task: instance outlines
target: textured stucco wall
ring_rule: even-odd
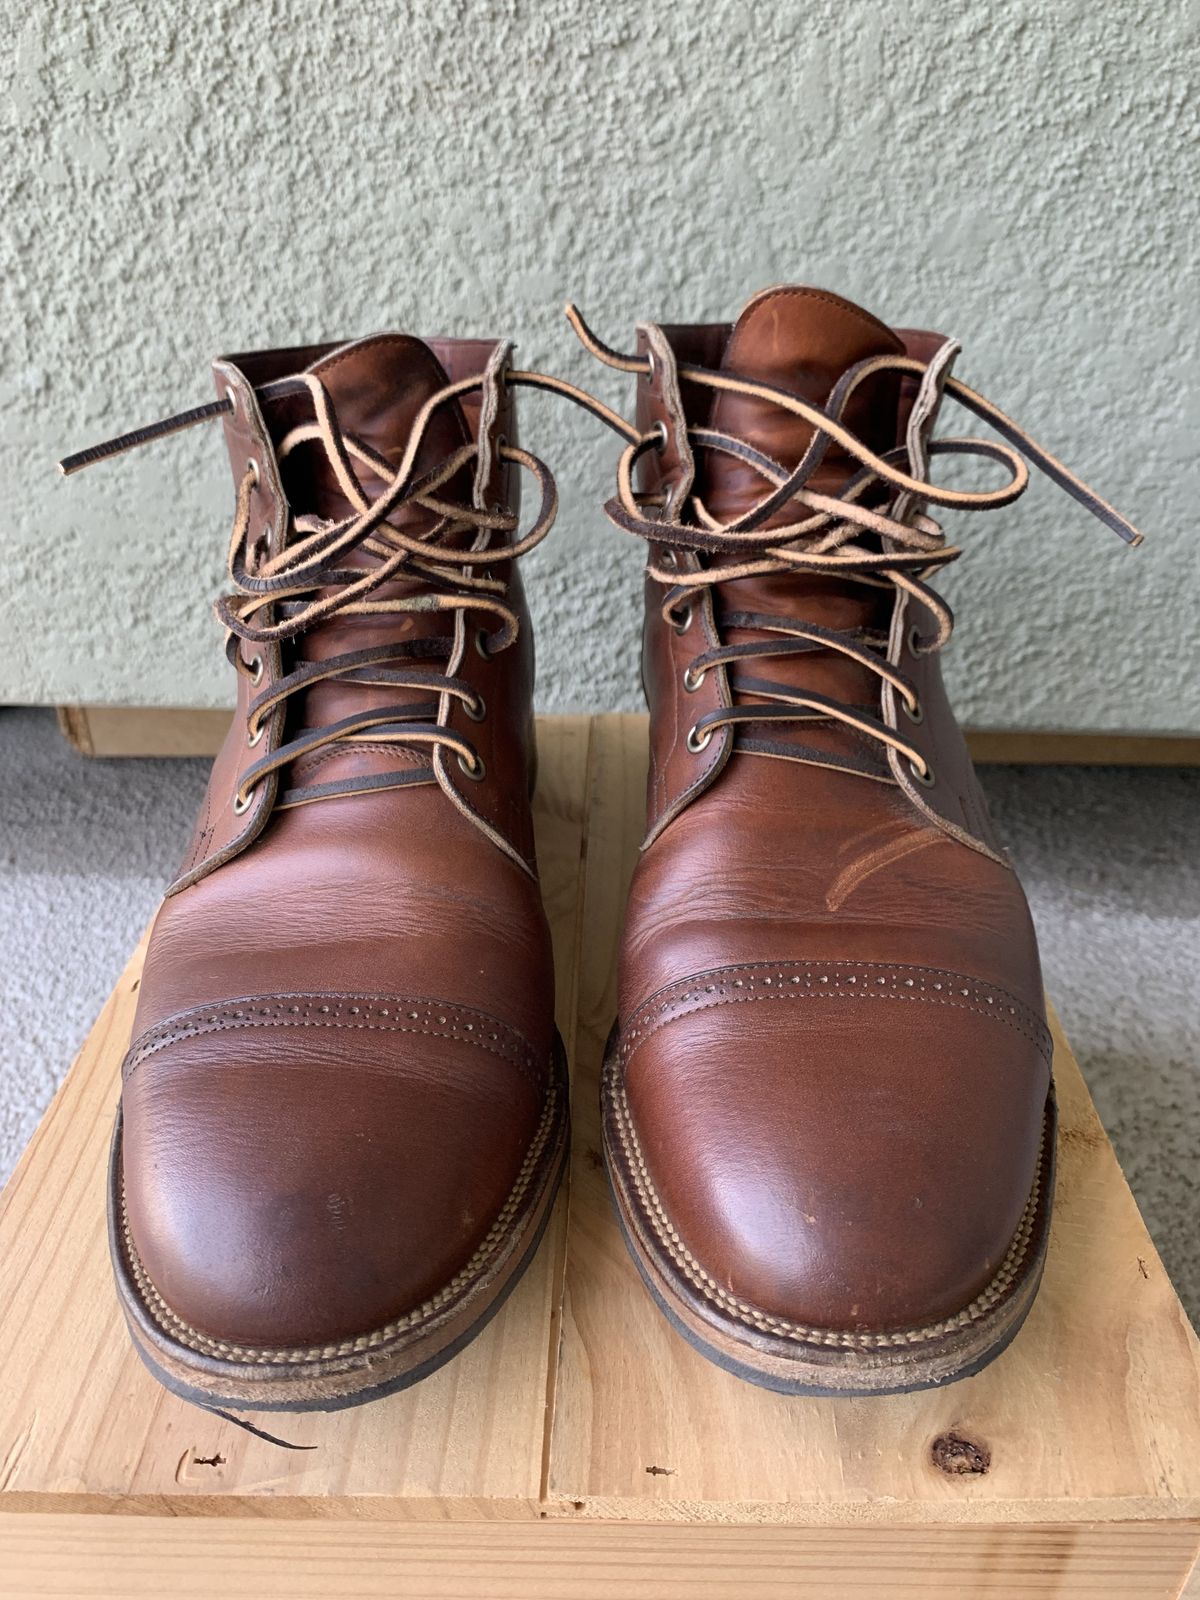
[[[837,288],[891,320],[937,326],[965,340],[959,373],[1011,411],[1147,529],[1149,544],[1132,554],[1045,485],[1012,510],[953,523],[969,552],[947,583],[962,623],[947,664],[961,711],[976,724],[1200,731],[1197,661],[1197,156],[1200,7],[1142,0],[806,1],[805,5],[561,0],[322,7],[304,0],[170,4],[2,0],[0,24],[8,83],[0,256],[4,581],[0,588],[0,700],[218,704],[231,690],[207,603],[218,587],[231,502],[216,429],[198,431],[63,483],[51,469],[55,455],[209,397],[207,359],[218,352],[398,327],[417,332],[513,333],[523,362],[547,364],[623,402],[623,384],[582,357],[558,310],[574,294],[605,337],[625,343],[635,318],[726,317],[756,288],[783,279]],[[524,437],[557,468],[564,497],[559,528],[529,565],[546,709],[637,703],[638,551],[602,522],[614,452],[587,420],[541,397],[526,408]]]

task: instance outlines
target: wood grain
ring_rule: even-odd
[[[302,1449],[283,1449],[165,1393],[147,1374],[131,1348],[111,1287],[104,1230],[104,1170],[121,1060],[129,1038],[144,944],[131,961],[6,1190],[0,1215],[0,1341],[4,1379],[0,1397],[0,1504],[19,1509],[121,1509],[274,1514],[499,1517],[536,1515],[542,1488],[544,1423],[566,1208],[565,1193],[536,1260],[499,1316],[459,1358],[415,1388],[374,1404],[336,1413],[260,1417],[264,1430]],[[560,1028],[571,1052],[589,726],[582,719],[549,719],[540,726],[542,770],[535,817],[546,904],[555,939]]]
[[[915,1596],[939,1586],[963,1595],[1177,1597],[1200,1541],[1200,1361],[1195,1340],[1146,1232],[1057,1023],[1055,1064],[1063,1115],[1059,1200],[1045,1284],[1029,1323],[1010,1350],[982,1375],[934,1394],[867,1400],[797,1400],[757,1391],[710,1366],[674,1335],[647,1298],[615,1227],[599,1153],[597,1069],[615,1010],[615,960],[626,884],[640,843],[645,775],[644,718],[545,720],[536,821],[545,892],[556,944],[559,1019],[575,1069],[571,1190],[532,1269],[501,1315],[466,1353],[410,1392],[345,1413],[248,1418],[300,1450],[270,1442],[165,1394],[131,1351],[112,1293],[102,1224],[106,1147],[144,950],[135,953],[25,1156],[0,1205],[0,1514],[0,1595],[193,1596],[439,1595],[602,1600],[647,1597]],[[950,1476],[934,1463],[932,1442],[945,1433],[988,1448],[988,1472]]]
[[[50,1516],[0,1518],[0,1596],[131,1600],[350,1600],[467,1600],[833,1600],[928,1600],[931,1595],[992,1600],[1175,1600],[1188,1548],[1188,1530],[1171,1523],[962,1528],[761,1528],[546,1521],[520,1523],[279,1521],[275,1519]]]
[[[639,848],[645,770],[643,729],[639,718],[603,718],[594,732],[574,1107],[572,1190],[562,1345],[548,1491],[550,1506],[605,1517],[777,1522],[1069,1521],[1200,1516],[1200,1364],[1197,1343],[1138,1213],[1057,1021],[1055,1065],[1062,1116],[1059,1189],[1045,1282],[1029,1321],[1008,1352],[978,1376],[936,1392],[864,1400],[799,1400],[750,1387],[701,1358],[653,1312],[615,1224],[600,1153],[597,1075],[616,1007],[614,959],[628,878]],[[932,1461],[933,1441],[949,1433],[986,1447],[991,1461],[987,1474],[949,1475]]]

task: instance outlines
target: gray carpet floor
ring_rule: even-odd
[[[983,779],[1001,835],[1015,855],[1038,925],[1046,980],[1144,1215],[1193,1320],[1200,1320],[1200,1234],[1196,1193],[1200,1147],[1200,771],[1010,767],[983,769]],[[69,750],[48,711],[0,710],[0,969],[4,1004],[0,1041],[0,1177],[11,1169],[150,916],[184,849],[209,764],[197,761],[88,761]]]

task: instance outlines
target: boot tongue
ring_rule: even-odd
[[[822,408],[838,380],[849,367],[871,356],[904,353],[900,339],[879,320],[838,296],[817,289],[788,287],[767,289],[749,301],[733,329],[721,365],[725,371],[783,388]],[[754,445],[790,470],[797,465],[811,441],[814,429],[806,421],[767,401],[718,390],[714,398],[710,426]],[[723,522],[743,514],[768,491],[766,482],[754,470],[731,455],[708,451],[701,491],[709,510]],[[896,441],[899,381],[896,375],[882,374],[865,382],[852,398],[843,419],[848,429],[874,450],[890,448]],[[843,450],[831,444],[810,486],[834,494],[858,466]],[[795,507],[777,512],[767,523],[795,520]]]
[[[340,427],[398,466],[407,448],[414,424],[424,404],[450,381],[431,349],[416,337],[386,333],[342,347],[312,364],[307,370],[321,380],[331,399]],[[298,445],[283,463],[285,485],[292,510],[338,520],[357,510],[345,495],[322,443],[318,440]],[[428,420],[409,481],[437,466],[471,437],[457,400],[440,406]],[[276,403],[269,421],[277,443],[292,425],[310,412],[307,396]],[[350,461],[368,497],[374,499],[386,485],[353,455]],[[389,518],[400,525],[423,529],[431,524],[431,515],[416,508],[403,508]],[[442,497],[453,498],[463,487],[455,481],[440,490]],[[470,477],[466,475],[468,502]]]
[[[403,460],[416,420],[427,401],[451,381],[430,348],[417,337],[386,333],[343,346],[313,363],[307,370],[320,379],[332,401],[339,427],[397,466]],[[295,662],[328,659],[341,653],[454,632],[444,613],[403,611],[398,613],[338,614],[305,632],[292,646]],[[290,719],[292,728],[319,728],[359,711],[393,705],[418,707],[436,700],[436,693],[329,679],[291,698]],[[321,439],[299,443],[280,464],[284,486],[292,513],[341,520],[358,511],[342,489]],[[369,745],[339,745],[294,764],[293,782],[306,782],[319,771],[321,782],[389,771],[418,757],[403,747],[373,748]],[[473,436],[457,399],[439,406],[428,419],[408,482],[437,467]],[[295,425],[312,421],[312,403],[306,392],[267,403],[266,419],[276,446]],[[434,527],[436,514],[409,503],[392,509],[387,522],[416,537]],[[470,462],[436,492],[440,499],[470,505],[473,476]],[[374,600],[395,599],[425,587],[423,578],[391,579],[372,594]],[[386,484],[352,453],[350,463],[369,500],[377,498]],[[339,566],[370,568],[380,559],[361,546],[339,556]],[[445,663],[435,658],[424,664],[419,657],[412,664],[443,672]]]
[[[749,302],[732,331],[722,362],[723,370],[780,387],[823,408],[835,384],[849,367],[871,356],[903,353],[902,341],[878,319],[836,295],[810,288],[767,289]],[[727,582],[717,590],[718,613],[723,617],[739,612],[771,614],[838,630],[887,629],[891,611],[891,594],[842,579],[797,572]],[[733,683],[749,676],[878,710],[879,679],[835,651],[820,649],[807,654],[733,666]],[[711,413],[711,427],[752,444],[790,471],[799,463],[814,434],[811,424],[770,402],[717,390]],[[717,451],[702,452],[696,486],[710,512],[724,523],[746,513],[768,491],[766,480],[737,458]],[[842,415],[846,428],[877,453],[893,447],[898,436],[900,399],[899,376],[885,372],[864,381]],[[839,722],[802,722],[748,728],[748,733],[837,753],[862,753],[860,742]],[[809,486],[825,494],[837,494],[859,465],[848,453],[831,443]],[[763,639],[761,630],[725,625],[721,634],[730,645]],[[803,512],[794,502],[768,517],[765,526],[801,519]],[[754,702],[756,694],[734,694],[738,704]],[[717,557],[717,564],[728,564],[738,557]]]

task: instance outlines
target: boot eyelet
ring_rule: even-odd
[[[473,781],[481,781],[486,773],[486,766],[482,757],[476,754],[473,764],[468,762],[461,753],[457,751],[456,759],[460,769],[466,777]]]
[[[248,664],[250,681],[253,685],[257,685],[261,682],[264,672],[264,664],[261,655],[255,655]]]
[[[918,656],[924,653],[921,641],[921,636],[917,625],[913,623],[908,630],[907,643],[910,654]]]
[[[656,450],[660,455],[665,452],[670,442],[670,435],[665,421],[661,420],[655,426],[654,433],[657,437]]]
[[[487,712],[486,703],[482,694],[476,693],[474,700],[462,702],[465,715],[472,721],[481,722],[485,719]]]
[[[223,397],[228,406],[229,413],[232,417],[236,418],[238,410],[238,398],[236,390],[230,386],[225,386]]]
[[[256,747],[262,739],[266,726],[265,722],[259,721],[252,734],[248,728],[247,735],[247,747],[252,748]]]
[[[252,476],[252,488],[258,488],[260,481],[260,473],[258,463],[254,457],[248,457],[246,465],[246,472]]]
[[[690,693],[697,692],[703,683],[706,669],[699,669],[689,666],[683,672],[683,684],[686,691]]]
[[[686,740],[686,746],[690,753],[700,753],[707,748],[712,736],[711,729],[706,729],[699,732],[694,724],[689,730]]]
[[[678,570],[679,564],[679,559],[676,551],[672,547],[667,547],[663,549],[659,562],[660,565],[667,570],[673,571]]]
[[[904,714],[911,723],[918,725],[924,721],[925,714],[919,698],[914,697],[912,705],[902,696],[900,701],[901,709]]]
[[[908,761],[910,774],[917,783],[927,788],[933,788],[936,782],[936,776],[932,767],[927,764],[923,773],[914,762]]]
[[[251,787],[244,796],[235,794],[232,804],[232,809],[236,815],[243,815],[250,807],[253,802],[256,787]]]
[[[480,628],[476,631],[474,644],[477,652],[484,660],[489,660],[493,657],[487,641],[488,637],[485,629]]]
[[[655,384],[657,367],[656,359],[653,351],[647,351],[647,357],[648,365],[645,377],[646,383],[649,388]]]
[[[677,634],[681,635],[687,632],[693,619],[693,608],[689,603],[677,615],[672,617],[672,626]]]

